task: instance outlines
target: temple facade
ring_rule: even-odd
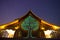
[[[0,37],[13,38],[58,38],[59,37],[60,39],[60,36],[56,36],[59,35],[60,35],[60,30],[59,32],[60,28],[60,27],[49,23],[45,21],[37,16],[31,11],[28,11],[30,12],[26,12],[28,13],[23,16],[14,20],[14,21],[1,25],[0,26]],[[5,33],[8,34],[4,36],[4,32],[4,31],[8,31],[6,32]],[[53,34],[54,34],[54,35],[53,36]]]

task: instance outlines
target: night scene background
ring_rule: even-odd
[[[53,24],[60,26],[60,0],[0,0],[0,25],[3,24],[13,21],[15,19],[20,17],[24,15],[30,10],[32,10],[33,13],[41,18],[46,21]]]

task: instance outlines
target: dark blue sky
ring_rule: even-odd
[[[0,24],[5,24],[5,23],[13,21],[13,20],[22,16],[27,13],[30,9],[38,16],[44,20],[50,23],[55,24],[60,26],[60,0],[0,0]]]

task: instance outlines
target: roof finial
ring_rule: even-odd
[[[32,12],[32,11],[31,7],[29,11]]]

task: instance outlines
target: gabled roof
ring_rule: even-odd
[[[31,11],[26,12],[28,13],[23,16],[19,18],[19,20],[24,19],[29,16],[31,16],[40,21],[42,20],[30,10]]]
[[[31,16],[38,20],[38,21],[47,25],[49,25],[56,28],[59,27],[60,29],[60,27],[47,22],[43,20],[36,15],[30,10],[31,11],[26,12],[28,13],[23,16],[19,18],[18,18],[15,20],[11,22],[5,23],[7,24],[0,25],[0,29],[2,28],[6,28],[4,27],[17,23],[20,21],[25,19],[26,17]]]

